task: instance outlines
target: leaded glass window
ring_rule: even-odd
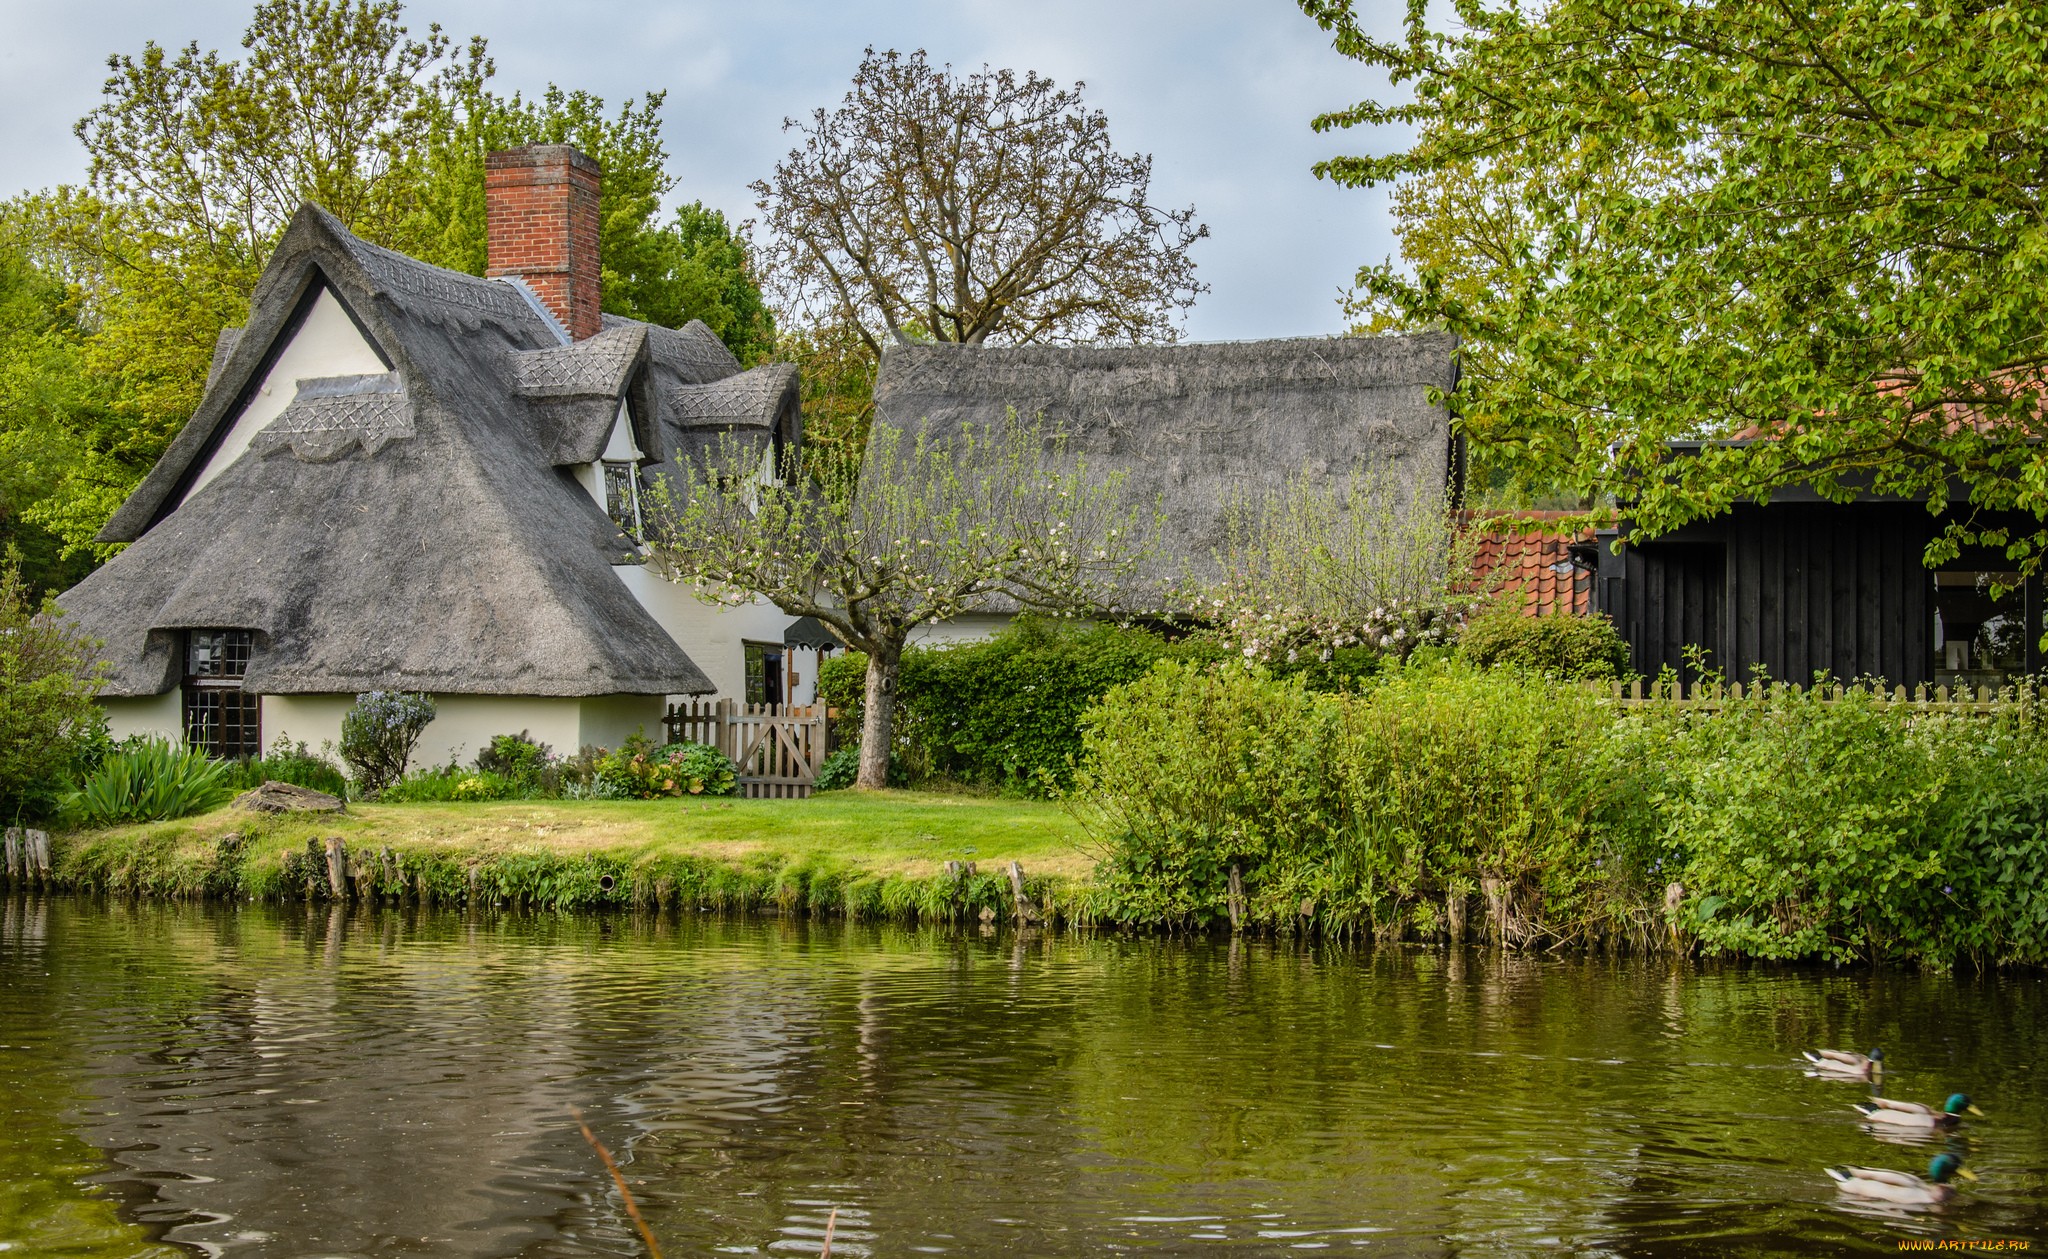
[[[634,462],[606,461],[603,465],[606,502],[609,515],[620,530],[637,542],[643,539],[643,528],[638,487],[638,464]]]
[[[248,630],[204,629],[187,632],[183,686],[183,722],[187,744],[221,760],[261,755],[260,697],[242,690],[253,646],[253,634]]]

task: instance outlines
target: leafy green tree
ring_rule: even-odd
[[[759,451],[731,438],[684,482],[661,481],[653,488],[650,535],[655,555],[671,579],[689,583],[706,602],[739,605],[764,597],[791,615],[817,617],[844,645],[867,653],[859,787],[884,788],[893,733],[898,675],[906,643],[919,626],[982,608],[993,599],[1055,613],[1116,608],[1150,542],[1145,515],[1125,500],[1122,474],[1092,474],[1084,458],[1069,457],[1063,442],[1013,417],[999,429],[943,440],[877,427],[854,484],[820,487],[803,477],[771,482],[751,473],[762,465]]]
[[[80,768],[92,742],[104,739],[104,721],[94,701],[105,669],[93,661],[96,644],[73,633],[52,603],[34,597],[22,582],[16,554],[0,559],[0,811],[9,823],[48,814]]]
[[[2036,7],[1963,0],[1762,6],[1730,0],[1561,0],[1535,10],[1480,0],[1457,0],[1446,12],[1411,4],[1404,38],[1379,41],[1361,30],[1350,0],[1300,0],[1344,54],[1387,71],[1406,100],[1364,103],[1317,118],[1318,129],[1394,124],[1415,129],[1413,142],[1388,156],[1332,158],[1316,171],[1345,184],[1421,189],[1415,225],[1462,212],[1452,186],[1477,182],[1492,215],[1481,230],[1433,224],[1438,243],[1411,256],[1412,275],[1377,267],[1360,275],[1364,297],[1396,318],[1447,327],[1465,336],[1475,365],[1459,406],[1488,424],[1526,433],[1571,492],[1625,498],[1635,531],[1650,535],[1798,483],[1839,498],[1860,485],[1945,506],[1958,486],[1965,504],[1933,558],[1972,537],[2006,545],[2019,568],[2037,569],[2044,535],[2010,536],[1972,524],[1975,511],[2008,508],[2048,516],[2048,463],[2036,442],[2048,345],[2048,258],[2039,224],[2048,171],[2038,159],[2048,135],[2048,13]],[[1696,458],[1673,455],[1675,440],[1710,442]],[[1467,253],[1482,231],[1495,234],[1482,259]]]
[[[76,128],[90,158],[88,185],[20,199],[8,208],[49,273],[71,286],[82,373],[104,393],[103,420],[72,428],[60,474],[26,516],[80,552],[154,461],[198,403],[220,330],[244,322],[250,295],[280,231],[304,201],[319,202],[365,239],[478,275],[485,267],[484,159],[488,151],[531,143],[573,142],[605,165],[601,202],[605,310],[672,324],[702,317],[747,361],[763,357],[775,335],[743,248],[717,212],[685,205],[667,225],[659,221],[662,197],[671,191],[655,92],[608,114],[602,98],[552,87],[536,99],[497,96],[488,86],[495,69],[481,37],[458,48],[434,25],[421,39],[410,37],[397,0],[266,0],[255,8],[238,56],[146,44],[141,54],[112,56],[101,102]]]

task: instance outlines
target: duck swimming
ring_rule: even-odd
[[[1845,1079],[1869,1079],[1882,1071],[1883,1055],[1881,1049],[1874,1048],[1867,1054],[1827,1049],[1803,1052],[1804,1059],[1821,1075]]]
[[[1908,1173],[1876,1168],[1849,1166],[1830,1167],[1823,1169],[1835,1182],[1839,1192],[1849,1196],[1915,1206],[1941,1205],[1952,1199],[1959,1189],[1948,1181],[1957,1174],[1974,1181],[1976,1176],[1963,1166],[1961,1157],[1945,1152],[1936,1155],[1930,1163],[1926,1179]]]
[[[1973,1105],[1967,1094],[1957,1093],[1951,1095],[1940,1110],[1925,1105],[1872,1096],[1869,1102],[1855,1104],[1854,1108],[1870,1122],[1948,1132],[1959,1126],[1965,1113],[1980,1116],[1984,1113]]]

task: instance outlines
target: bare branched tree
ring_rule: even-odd
[[[898,670],[908,638],[918,626],[1001,603],[1057,613],[1117,613],[1157,530],[1157,517],[1127,496],[1122,473],[1100,474],[1069,453],[1061,436],[1011,415],[1002,426],[941,440],[877,425],[854,486],[824,486],[805,476],[763,477],[760,450],[731,435],[680,484],[662,479],[652,489],[650,540],[665,573],[711,603],[741,604],[763,596],[791,615],[816,617],[844,644],[868,654],[858,786],[885,787]]]
[[[1114,151],[1103,113],[1083,106],[1079,84],[1065,91],[1038,74],[986,69],[962,77],[928,63],[924,54],[869,49],[840,108],[784,123],[804,138],[768,179],[751,185],[771,237],[765,260],[787,306],[819,324],[853,325],[874,355],[888,341],[915,337],[963,344],[1173,340],[1176,316],[1202,292],[1188,250],[1208,231],[1186,210],[1162,210],[1148,200],[1152,158]]]

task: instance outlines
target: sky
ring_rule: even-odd
[[[1384,92],[1383,76],[1330,50],[1328,37],[1289,0],[777,0],[410,0],[403,20],[417,33],[435,22],[458,41],[483,34],[498,65],[497,90],[535,92],[550,83],[592,91],[611,103],[665,89],[664,129],[677,200],[700,199],[740,221],[756,214],[746,184],[767,175],[794,143],[782,120],[840,102],[865,47],[924,50],[963,71],[987,64],[1086,84],[1084,99],[1106,113],[1117,148],[1154,155],[1153,198],[1160,206],[1194,206],[1212,235],[1194,248],[1199,278],[1211,286],[1184,320],[1186,338],[1216,341],[1340,332],[1339,297],[1359,267],[1396,253],[1384,191],[1342,188],[1315,178],[1309,168],[1327,155],[1397,147],[1402,137],[1351,132],[1318,137],[1308,126],[1315,114]],[[83,180],[85,159],[71,126],[96,104],[108,54],[140,52],[146,41],[237,52],[252,0],[0,0],[0,196]],[[1359,0],[1368,25],[1390,34],[1398,23],[1401,0]]]

